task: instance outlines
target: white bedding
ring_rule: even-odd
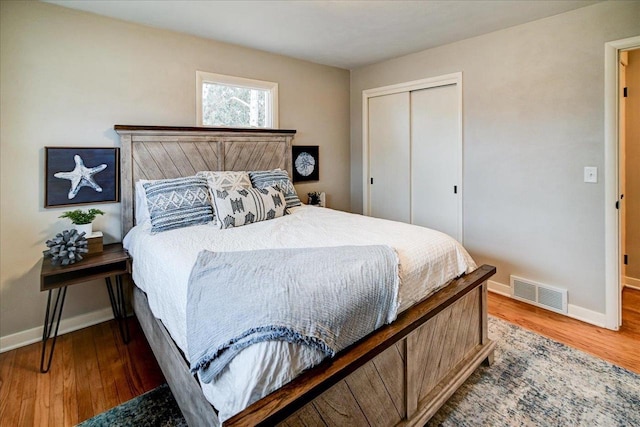
[[[186,306],[188,277],[200,250],[223,251],[282,248],[385,244],[396,249],[400,263],[399,311],[403,311],[435,292],[452,279],[477,267],[460,243],[443,233],[412,225],[304,205],[291,210],[291,215],[242,227],[221,230],[213,225],[202,225],[168,231],[152,235],[148,223],[133,228],[123,240],[133,259],[133,280],[147,295],[150,307],[155,316],[160,319],[186,355]],[[216,382],[203,385],[204,394],[219,412],[221,423],[253,402],[293,379],[308,365],[316,365],[321,359],[321,355],[310,348],[282,342],[266,342],[248,347],[236,357]]]

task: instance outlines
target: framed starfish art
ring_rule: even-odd
[[[119,202],[119,148],[51,147],[45,147],[45,208],[60,207],[73,205],[103,203]]]

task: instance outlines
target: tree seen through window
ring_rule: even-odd
[[[265,90],[204,82],[202,86],[202,117],[203,125],[214,126],[247,127],[266,127],[266,109],[269,91]]]

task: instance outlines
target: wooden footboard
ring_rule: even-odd
[[[309,370],[288,384],[256,402],[224,423],[225,426],[268,425],[280,424],[284,426],[335,425],[423,425],[471,374],[483,360],[491,361],[495,344],[487,339],[486,280],[495,273],[495,267],[484,265],[473,272],[453,281],[450,285],[401,314],[396,321],[377,330],[332,358]],[[144,331],[181,409],[190,426],[219,425],[215,410],[206,401],[197,382],[189,372],[188,365],[159,320],[153,317],[148,307],[144,293],[136,289],[134,307]]]
[[[363,426],[424,425],[428,420],[482,361],[493,351],[493,343],[481,345],[480,306],[482,287],[471,292],[382,353],[296,412],[278,425],[285,426]]]

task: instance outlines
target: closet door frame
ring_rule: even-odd
[[[463,115],[462,92],[462,72],[457,72],[449,74],[391,85],[364,90],[362,94],[362,118],[363,126],[362,130],[363,140],[362,148],[363,180],[363,215],[370,215],[370,177],[369,140],[369,99],[380,96],[431,88],[440,86],[455,85],[457,91],[459,111],[458,130],[458,150],[459,154],[458,165],[458,198],[457,202],[458,208],[458,236],[453,236],[463,243],[463,195],[464,191],[463,178]]]

